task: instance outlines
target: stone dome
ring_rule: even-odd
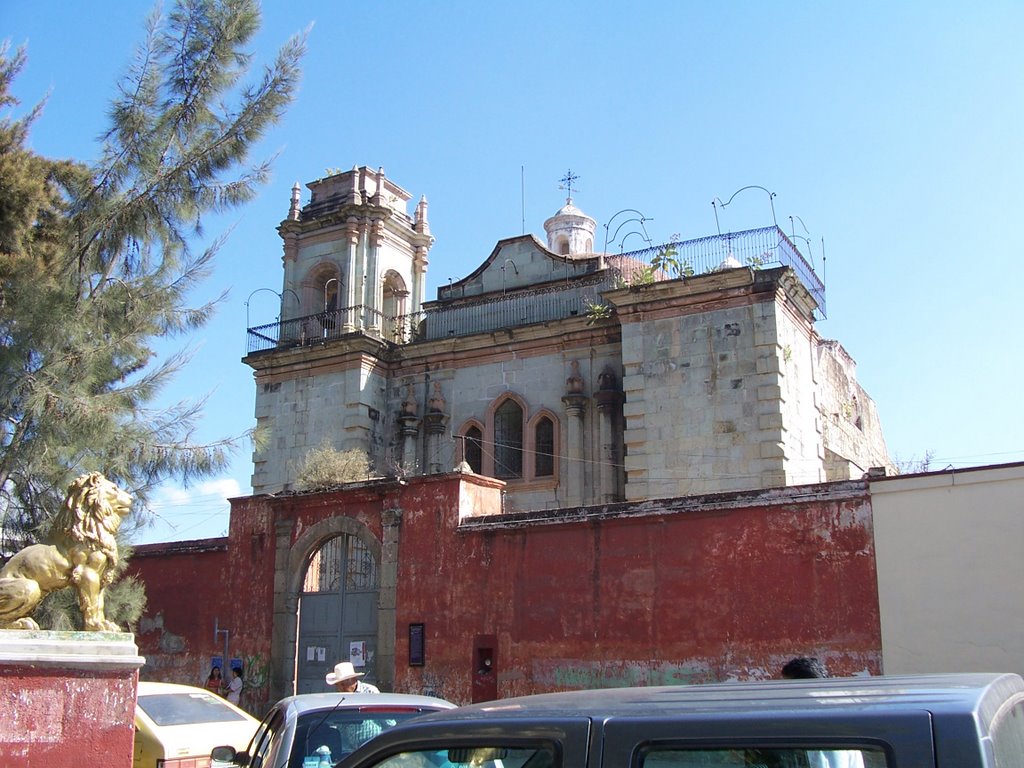
[[[596,221],[574,205],[571,198],[566,198],[566,204],[559,209],[557,213],[544,222],[544,228],[547,234],[548,247],[552,252],[563,256],[588,255],[594,253],[594,240],[596,229]]]

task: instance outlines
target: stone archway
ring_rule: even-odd
[[[397,532],[400,515],[397,511],[384,511],[384,542],[379,541],[366,526],[354,519],[342,516],[328,518],[309,527],[292,543],[293,520],[278,520],[276,524],[274,611],[271,643],[272,673],[270,694],[272,701],[294,694],[298,628],[298,609],[307,567],[313,555],[328,540],[344,535],[356,538],[376,561],[379,569],[379,586],[377,598],[377,639],[374,666],[375,675],[382,689],[390,689],[394,680],[395,607],[397,566]],[[324,662],[331,666],[341,659]]]

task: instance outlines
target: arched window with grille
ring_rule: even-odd
[[[524,415],[522,407],[514,399],[508,398],[494,411],[494,454],[495,476],[502,479],[519,478],[523,477],[523,459]]]
[[[554,457],[555,449],[554,424],[552,420],[546,416],[542,416],[535,423],[533,427],[533,476],[538,478],[554,476]]]

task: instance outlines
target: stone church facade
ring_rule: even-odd
[[[257,424],[269,437],[254,455],[253,489],[256,495],[291,491],[307,452],[322,445],[366,450],[376,475],[395,478],[448,472],[457,467],[504,481],[506,511],[527,511],[766,488],[859,478],[873,467],[891,467],[875,406],[856,380],[855,363],[838,342],[819,337],[814,324],[824,313],[824,286],[787,236],[777,226],[671,244],[632,254],[604,254],[595,248],[597,224],[570,201],[545,222],[546,243],[529,234],[503,239],[471,274],[438,289],[436,300],[426,301],[427,256],[433,243],[425,197],[408,213],[411,195],[377,170],[360,167],[308,183],[311,198],[304,206],[296,184],[288,216],[277,229],[284,243],[280,322],[250,328],[246,363],[255,370]]]

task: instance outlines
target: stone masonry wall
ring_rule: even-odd
[[[760,486],[766,474],[778,486],[783,464],[785,439],[779,417],[783,399],[778,358],[780,354],[774,302],[762,302],[623,323],[623,349],[627,459],[627,499],[653,498],[722,491]]]
[[[358,363],[354,366],[332,368],[327,366],[294,375],[279,374],[264,380],[257,378],[256,416],[257,426],[266,431],[268,443],[262,450],[254,452],[253,488],[255,493],[270,493],[290,489],[308,451],[321,445],[325,439],[337,449],[361,448],[368,451],[373,463],[383,464],[390,435],[385,434],[382,418],[385,406],[385,378]]]
[[[774,361],[778,365],[779,399],[776,407],[782,428],[780,448],[783,465],[782,477],[763,476],[763,487],[817,483],[825,480],[824,455],[819,414],[816,404],[820,387],[817,376],[814,333],[807,322],[792,313],[782,300],[774,302],[772,315],[777,345],[774,350]]]

